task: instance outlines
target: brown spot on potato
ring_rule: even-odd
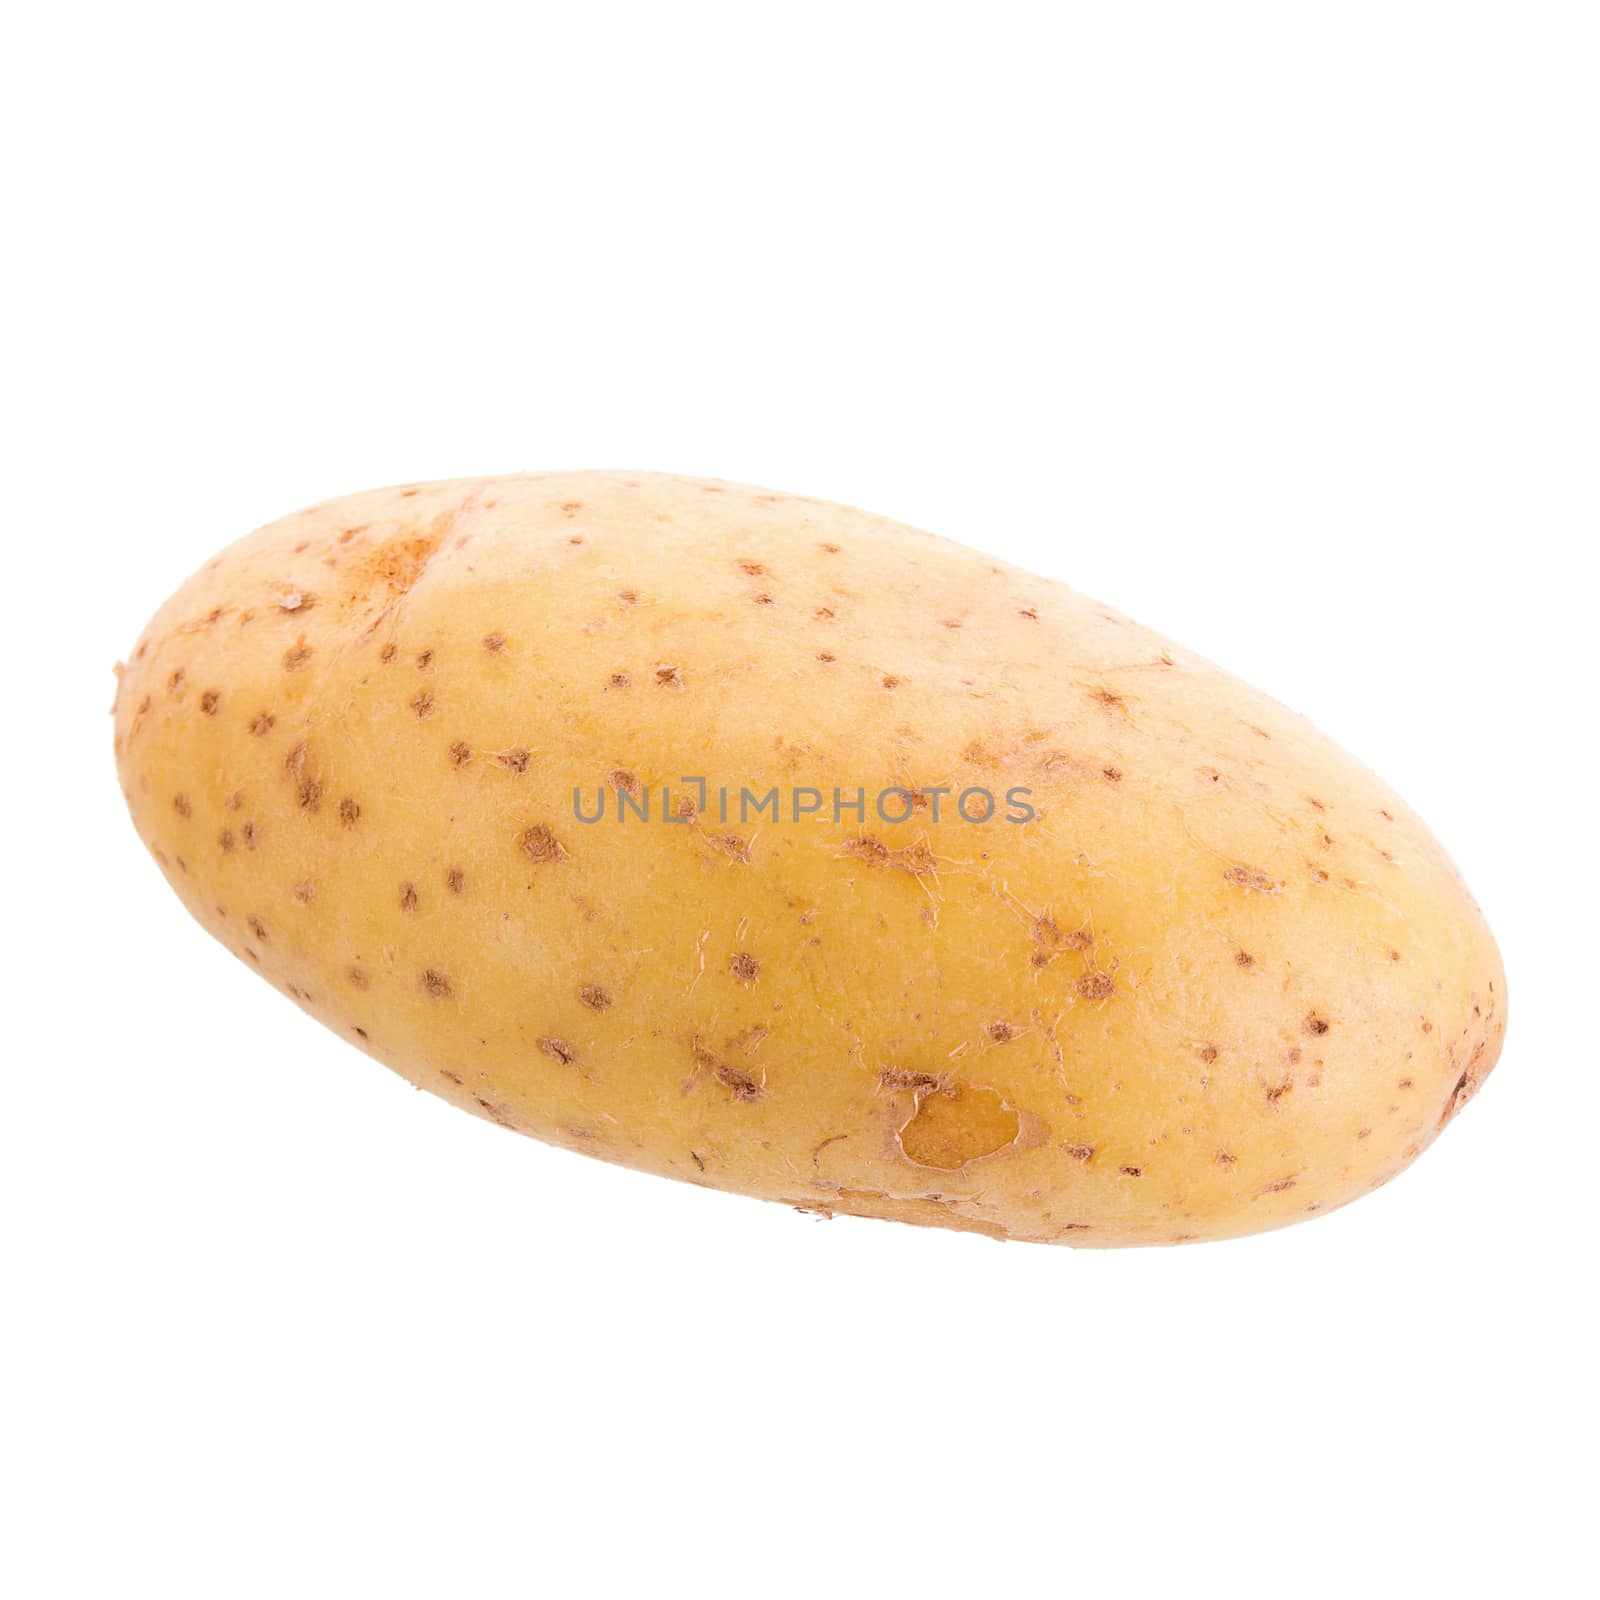
[[[447,998],[453,994],[453,985],[448,976],[433,968],[427,968],[421,976],[421,986],[426,994],[435,999]]]
[[[410,708],[419,719],[426,719],[432,715],[435,703],[433,692],[429,689],[423,689],[413,696],[409,702]]]
[[[1306,1016],[1303,1023],[1304,1030],[1309,1034],[1316,1036],[1324,1035],[1330,1031],[1330,1022],[1314,1012]]]
[[[1135,1165],[1124,1165],[1118,1168],[1121,1175],[1132,1178],[1141,1178],[1143,1174],[1142,1167]]]
[[[400,887],[399,901],[400,909],[405,913],[410,913],[416,911],[419,901],[419,896],[414,884],[405,881]]]
[[[655,680],[658,686],[664,687],[675,690],[681,690],[685,687],[684,681],[680,668],[675,665],[666,664],[655,667]]]
[[[586,984],[579,988],[578,995],[583,1004],[596,1011],[604,1010],[612,1006],[612,998],[606,989],[597,984]]]
[[[518,747],[499,753],[496,757],[498,764],[506,770],[517,775],[525,774],[528,770],[531,760],[531,752],[525,747]]]
[[[760,974],[760,966],[756,959],[743,952],[737,952],[730,959],[730,971],[737,980],[744,982],[754,981]]]
[[[949,1074],[938,1074],[899,1068],[889,1068],[880,1072],[878,1079],[879,1085],[892,1091],[941,1092],[950,1085]]]
[[[459,895],[465,890],[465,873],[458,867],[452,866],[445,872],[445,883],[448,891],[453,894]]]
[[[186,795],[180,793],[174,795],[172,801],[172,808],[177,815],[185,819],[191,818],[192,812],[192,805]]]
[[[347,828],[353,828],[361,816],[361,807],[353,798],[347,796],[340,801],[338,812],[341,823]]]
[[[1067,1154],[1075,1160],[1081,1163],[1089,1163],[1095,1152],[1094,1146],[1080,1143],[1064,1147]]]
[[[309,904],[314,896],[314,885],[309,881],[302,881],[294,886],[291,890],[291,897],[299,904],[304,905]]]
[[[505,639],[500,633],[490,633],[483,638],[482,645],[485,651],[491,654],[497,654],[503,652],[505,648]]]
[[[738,1101],[752,1102],[762,1099],[764,1088],[756,1078],[725,1062],[717,1061],[712,1067],[712,1076],[719,1085],[730,1092]]]
[[[214,689],[205,691],[200,698],[199,707],[204,715],[211,716],[215,714],[220,704],[220,692]]]
[[[247,925],[260,941],[264,943],[269,942],[270,936],[267,928],[259,917],[253,914],[246,918]]]
[[[519,848],[528,859],[538,865],[558,861],[566,855],[565,850],[547,825],[540,823],[525,829],[518,839]]]
[[[1015,1037],[1016,1031],[1009,1022],[998,1020],[988,1024],[985,1030],[991,1040],[997,1043],[1007,1043]]]
[[[1275,894],[1281,891],[1283,883],[1262,870],[1240,863],[1236,863],[1227,867],[1222,875],[1225,881],[1248,892]]]
[[[249,725],[249,730],[252,735],[259,737],[265,736],[275,725],[276,718],[269,712],[260,712],[252,719]]]
[[[577,1049],[558,1037],[544,1036],[536,1041],[538,1050],[565,1066],[574,1063],[578,1057]]]
[[[286,650],[282,658],[282,666],[285,671],[298,671],[314,654],[313,648],[302,639]]]
[[[1116,983],[1108,972],[1092,971],[1081,974],[1076,981],[1075,988],[1080,997],[1089,1001],[1099,1001],[1111,997],[1116,991]]]

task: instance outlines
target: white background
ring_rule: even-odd
[[[12,21],[4,62],[6,904],[0,1577],[15,1596],[295,1596],[1575,1593],[1595,1492],[1594,1131],[1600,1044],[1594,599],[1600,356],[1596,11],[1587,4],[698,5],[41,5]],[[110,670],[158,602],[212,551],[266,519],[334,493],[402,480],[571,465],[710,473],[856,503],[985,548],[1114,603],[1300,708],[1397,785],[1456,855],[1504,946],[1513,1018],[1500,1072],[1438,1146],[1396,1184],[1330,1219],[1232,1245],[1079,1253],[795,1213],[642,1177],[519,1140],[410,1089],[307,1020],[190,925],[128,827],[111,770]]]

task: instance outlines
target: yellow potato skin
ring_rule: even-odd
[[[1252,1233],[1337,1207],[1386,1181],[1417,1156],[1495,1065],[1507,1015],[1503,967],[1484,919],[1437,842],[1404,803],[1300,718],[1188,652],[1060,585],[871,514],[792,496],[675,476],[583,472],[405,486],[340,498],[259,529],[195,574],[153,618],[120,674],[114,724],[119,776],[137,831],[194,917],[307,1011],[421,1086],[514,1130],[641,1169],[803,1207],[1083,1246],[1171,1243]],[[873,797],[887,785],[952,790],[901,824],[874,815]],[[972,784],[1001,797],[995,819],[978,826],[951,813],[956,792]],[[784,820],[738,820],[738,788],[783,790]],[[658,821],[660,790],[698,801],[689,775],[707,779],[706,807],[670,826]],[[650,793],[651,822],[614,820],[617,790]],[[809,785],[829,797],[821,813],[791,821],[788,793]],[[867,791],[867,816],[832,814],[834,787]],[[598,785],[613,795],[606,822],[578,821],[572,790],[592,809]],[[1012,787],[1030,789],[1031,821],[1002,821]]]

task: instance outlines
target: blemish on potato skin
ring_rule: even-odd
[[[587,984],[580,987],[578,994],[581,1002],[592,1010],[601,1011],[609,1008],[613,1002],[608,990],[597,984]]]
[[[219,847],[223,854],[227,854],[233,851],[235,842],[233,832],[225,828],[218,836]]]
[[[445,882],[448,892],[457,895],[463,894],[465,887],[465,873],[458,867],[452,866],[445,872]]]
[[[943,1092],[952,1084],[948,1074],[936,1074],[906,1069],[890,1068],[879,1072],[878,1082],[881,1087],[893,1091],[911,1091],[919,1093]]]
[[[405,882],[400,886],[399,901],[400,910],[404,913],[410,913],[416,911],[419,901],[419,895],[413,883]]]
[[[1225,881],[1246,891],[1267,894],[1278,894],[1284,887],[1283,883],[1259,869],[1237,862],[1224,870],[1223,877]]]
[[[482,647],[488,654],[498,654],[503,652],[506,646],[504,637],[498,633],[490,633],[483,638]]]
[[[419,719],[426,719],[433,714],[435,702],[433,692],[429,689],[423,689],[413,696],[409,702],[410,708]]]
[[[249,730],[251,734],[257,737],[265,736],[274,727],[276,719],[271,713],[261,712],[252,719],[249,725]]]
[[[1327,1020],[1313,1011],[1305,1017],[1303,1024],[1304,1031],[1313,1036],[1321,1036],[1328,1033],[1331,1025]]]
[[[175,813],[182,818],[187,819],[192,816],[192,806],[186,795],[180,793],[173,796],[172,807]]]
[[[262,943],[269,942],[269,934],[267,928],[258,916],[252,914],[246,917],[246,924]]]
[[[685,686],[681,670],[677,665],[658,665],[655,669],[655,680],[658,686],[674,690],[682,690]]]
[[[536,1041],[537,1048],[543,1053],[565,1066],[572,1065],[578,1058],[578,1052],[573,1046],[558,1037],[544,1036]]]
[[[760,965],[756,959],[744,952],[738,952],[730,957],[729,968],[733,977],[742,982],[752,982],[760,975]]]
[[[220,693],[216,690],[207,690],[202,695],[199,702],[199,708],[204,715],[209,716],[215,715],[220,705]]]
[[[917,1090],[914,1112],[900,1128],[897,1137],[902,1154],[917,1165],[950,1171],[964,1168],[972,1162],[998,1154],[1014,1145],[1021,1131],[1021,1122],[1015,1110],[994,1090],[947,1080],[934,1090]]]
[[[291,672],[299,670],[314,654],[313,648],[302,639],[285,651],[282,660],[283,670]]]
[[[1108,972],[1092,971],[1080,975],[1075,984],[1076,991],[1081,998],[1090,1001],[1098,1001],[1110,998],[1116,991],[1116,983]]]
[[[309,881],[302,881],[294,886],[291,890],[291,897],[299,904],[304,905],[309,904],[314,896],[314,885]]]
[[[1095,1148],[1087,1144],[1077,1144],[1064,1147],[1067,1155],[1082,1164],[1086,1164],[1091,1161],[1095,1153]]]
[[[531,760],[531,752],[525,747],[516,747],[496,755],[496,761],[501,767],[515,775],[523,775],[528,771]]]
[[[547,825],[540,823],[527,828],[519,837],[518,845],[523,854],[536,865],[559,861],[566,855],[566,851]]]
[[[434,968],[427,968],[420,979],[424,992],[431,998],[438,999],[447,998],[453,994],[453,986],[451,980],[446,975]]]
[[[361,813],[361,807],[353,798],[347,796],[340,801],[338,812],[341,823],[345,828],[353,828],[359,820]]]

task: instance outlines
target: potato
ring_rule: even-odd
[[[208,563],[157,613],[121,674],[114,722],[120,778],[138,832],[195,918],[305,1010],[415,1083],[505,1127],[635,1168],[801,1207],[1081,1246],[1178,1242],[1247,1234],[1332,1209],[1390,1179],[1427,1145],[1493,1068],[1504,1032],[1506,985],[1490,930],[1440,847],[1406,805],[1296,715],[1102,605],[989,557],[861,512],[787,495],[669,476],[571,472],[384,489],[323,504],[256,532]]]

